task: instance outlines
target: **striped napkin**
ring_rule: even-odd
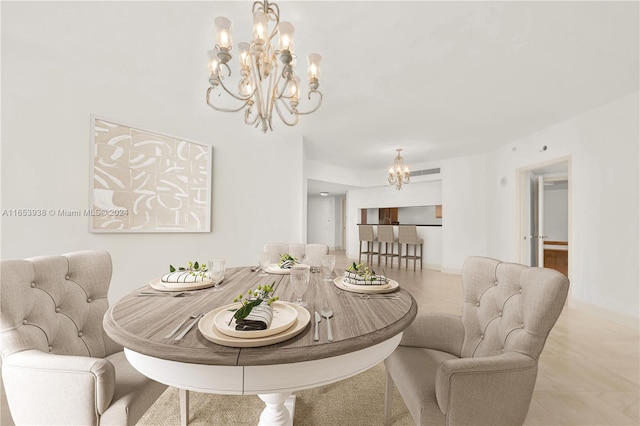
[[[368,275],[366,276],[351,272],[345,271],[343,279],[345,283],[356,285],[383,285],[388,284],[389,280],[385,276],[381,275]]]
[[[268,329],[271,323],[273,316],[273,308],[265,302],[252,308],[250,313],[243,320],[236,320],[236,325],[235,329],[241,331],[251,331]]]
[[[178,272],[169,273],[162,276],[161,279],[162,282],[171,283],[190,283],[203,282],[208,280],[208,277],[204,276],[201,273],[193,274],[187,271],[176,271]]]

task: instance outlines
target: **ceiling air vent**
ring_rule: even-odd
[[[419,170],[415,171],[411,171],[410,174],[411,177],[438,174],[440,173],[440,168],[433,168],[431,169]]]

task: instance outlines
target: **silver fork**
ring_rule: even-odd
[[[200,313],[196,317],[179,335],[174,338],[175,341],[180,340],[197,324],[199,320],[204,314]]]
[[[164,293],[156,292],[143,292],[133,295],[139,297],[154,296],[175,297],[183,297],[188,295],[190,293],[184,292],[162,292]]]
[[[198,314],[191,314],[191,315],[182,321],[178,326],[165,336],[165,338],[170,338],[181,329],[183,325],[187,323],[190,319],[194,319],[198,317]]]

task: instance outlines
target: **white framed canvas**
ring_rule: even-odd
[[[87,212],[90,231],[97,233],[149,233],[172,232],[210,232],[211,214],[212,146],[135,127],[92,115],[91,120],[92,148],[90,199],[92,208]]]

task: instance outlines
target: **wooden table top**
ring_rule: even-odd
[[[120,300],[108,310],[103,321],[105,331],[116,342],[131,350],[154,357],[182,362],[228,366],[270,365],[308,361],[340,355],[363,349],[391,338],[404,330],[415,318],[417,311],[416,301],[402,286],[392,294],[400,295],[400,299],[364,299],[358,294],[342,290],[336,287],[333,282],[323,281],[321,273],[311,273],[310,286],[303,298],[309,304],[305,307],[311,314],[311,322],[300,334],[288,340],[268,346],[253,348],[237,348],[224,346],[208,341],[195,326],[182,340],[177,341],[163,337],[190,314],[205,313],[233,302],[234,298],[260,285],[274,283],[275,294],[282,301],[295,301],[295,296],[288,275],[273,275],[263,276],[246,268],[227,268],[224,281],[218,292],[211,288],[193,291],[186,297],[134,297],[139,292],[152,290],[148,285],[134,291]],[[320,324],[320,340],[315,342],[313,338],[314,324],[313,313],[328,304],[335,314],[331,319],[334,342],[327,342],[325,317]]]

